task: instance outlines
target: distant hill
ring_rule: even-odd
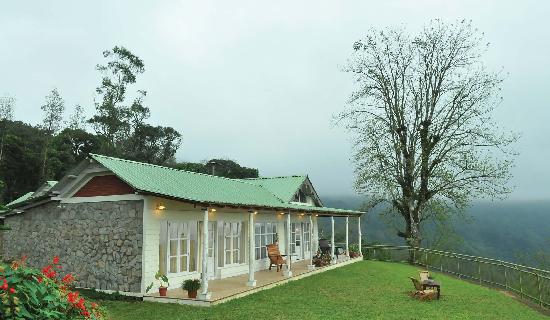
[[[502,202],[476,202],[467,210],[465,219],[454,219],[450,224],[455,233],[445,230],[436,232],[436,227],[426,226],[426,239],[422,245],[428,247],[436,247],[457,252],[500,259],[519,263],[534,264],[531,257],[537,253],[544,253],[550,256],[550,201],[506,201]],[[362,218],[362,231],[368,242],[404,245],[404,241],[396,235],[397,227],[393,226],[375,211]],[[357,196],[350,196],[338,197],[322,196],[324,205],[337,208],[356,209],[360,207],[363,200]],[[326,235],[330,235],[330,226],[327,219],[319,225]],[[344,230],[344,223],[337,223],[337,235],[341,240]],[[449,240],[441,244],[440,238]],[[392,223],[402,223],[398,219]],[[355,229],[352,233],[355,242]]]

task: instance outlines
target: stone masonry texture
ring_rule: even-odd
[[[143,200],[125,200],[112,202],[68,203],[50,202],[27,210],[23,213],[6,217],[5,224],[12,230],[0,232],[3,244],[3,255],[5,259],[19,258],[27,254],[29,266],[40,268],[48,264],[56,254],[60,258],[62,267],[61,274],[72,272],[77,279],[75,285],[79,287],[136,292],[141,292],[143,229]]]

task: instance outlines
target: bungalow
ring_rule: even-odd
[[[13,258],[27,255],[31,264],[37,266],[45,265],[52,256],[59,255],[65,270],[72,270],[78,277],[77,286],[144,294],[158,270],[168,276],[171,287],[177,287],[185,279],[201,277],[203,284],[199,298],[209,300],[208,280],[248,274],[246,286],[256,286],[255,273],[270,267],[265,245],[277,242],[283,253],[291,255],[281,277],[292,277],[291,261],[311,259],[317,249],[318,237],[318,216],[332,217],[332,243],[334,243],[334,217],[356,218],[360,235],[360,216],[362,212],[324,207],[308,176],[295,176],[249,179],[231,179],[99,155],[92,154],[57,183],[49,181],[37,191],[9,204],[10,211],[4,217],[5,223],[11,230],[0,233],[3,244],[3,256]]]

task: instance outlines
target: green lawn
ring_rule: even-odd
[[[102,303],[107,309],[112,319],[164,319],[168,320],[187,319],[350,319],[544,319],[548,318],[499,291],[483,287],[436,273],[435,277],[442,283],[442,300],[429,302],[421,302],[408,297],[407,292],[412,290],[412,284],[408,277],[413,276],[418,277],[417,268],[402,264],[371,261],[364,261],[296,281],[209,308],[144,302],[122,302],[106,301]]]

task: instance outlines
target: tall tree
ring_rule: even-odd
[[[53,136],[62,128],[63,122],[63,116],[65,109],[65,103],[58,90],[55,87],[48,96],[47,94],[45,104],[41,108],[44,113],[42,128],[45,131],[46,135],[42,152],[42,163],[40,171],[40,180],[46,180],[48,174],[47,171],[47,164],[49,149],[49,145]]]
[[[170,127],[151,126],[145,122],[150,116],[150,109],[143,104],[147,93],[143,90],[138,90],[136,97],[132,99],[129,105],[125,102],[129,85],[135,84],[138,75],[142,74],[145,70],[143,61],[127,49],[123,47],[115,47],[111,50],[106,51],[102,54],[107,60],[106,64],[97,66],[97,70],[102,74],[102,83],[96,90],[100,100],[96,102],[96,114],[89,120],[98,135],[105,137],[109,144],[107,153],[136,160],[146,161],[157,164],[163,164],[172,158],[181,144],[181,136],[177,131]]]
[[[1,164],[3,154],[4,146],[4,141],[6,136],[7,126],[7,122],[13,120],[13,111],[15,104],[15,98],[7,95],[0,97],[0,162]]]
[[[73,130],[86,130],[87,119],[86,118],[83,107],[80,105],[76,105],[74,109],[72,114],[70,115],[69,120],[67,123],[67,127]]]
[[[353,45],[354,55],[344,70],[352,74],[357,82],[358,88],[351,96],[348,108],[337,117],[355,136],[356,191],[371,196],[373,204],[387,201],[391,212],[402,218],[405,228],[397,233],[411,246],[420,246],[422,238],[421,223],[428,220],[440,218],[450,212],[462,211],[472,199],[483,197],[502,197],[511,191],[507,185],[514,154],[511,145],[518,137],[499,129],[492,119],[492,113],[501,100],[499,93],[502,77],[500,73],[488,71],[481,58],[487,47],[482,35],[467,20],[450,25],[434,19],[419,34],[412,36],[401,29],[374,30]]]

